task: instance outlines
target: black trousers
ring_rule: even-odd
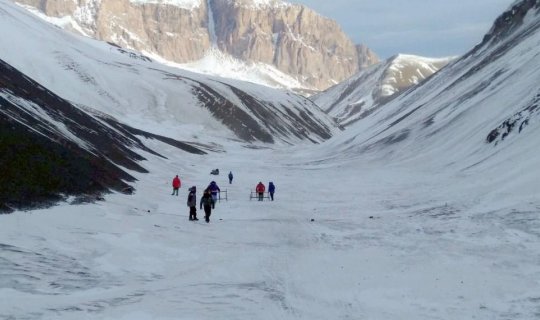
[[[204,206],[205,218],[206,222],[209,222],[209,220],[211,213],[212,207],[210,206],[206,206],[206,205]]]
[[[258,201],[263,201],[264,192],[263,194],[263,192],[259,192],[258,194],[259,198]]]
[[[194,206],[190,207],[189,218],[189,220],[197,220],[196,212],[196,208],[197,207]]]
[[[274,192],[270,192],[269,194],[272,202],[274,199]]]

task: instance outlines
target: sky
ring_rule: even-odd
[[[437,57],[462,55],[481,41],[484,35],[490,28],[495,19],[516,0],[456,0],[452,1],[444,0],[333,0],[290,0],[286,2],[303,4],[313,9],[322,15],[337,21],[343,29],[355,43],[364,43],[378,54],[383,59],[398,53],[413,54],[430,57]]]

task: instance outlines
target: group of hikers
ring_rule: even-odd
[[[205,216],[205,221],[209,224],[212,209],[215,209],[215,205],[218,199],[218,194],[221,190],[215,181],[211,181],[211,182],[204,191],[199,203],[200,211],[204,208]],[[196,186],[193,186],[188,189],[189,192],[187,200],[187,205],[189,208],[189,221],[198,221],[196,208],[197,204],[196,193]],[[178,196],[178,192],[181,186],[181,180],[177,174],[173,179],[172,183],[173,191],[171,195],[175,195]],[[263,201],[264,193],[267,189],[262,182],[259,182],[256,187],[256,192],[258,193],[259,201]],[[270,197],[273,202],[274,199],[275,185],[271,182],[269,182],[268,191]],[[233,178],[232,171],[228,173],[229,184],[232,184]]]
[[[256,187],[255,190],[255,191],[258,195],[258,201],[263,201],[264,195],[264,191],[265,193],[266,189],[265,185],[261,182],[259,182]],[[275,185],[272,183],[274,182],[269,182],[268,189],[268,193],[271,200],[272,201],[274,201]]]
[[[199,204],[201,211],[204,207],[205,217],[205,221],[209,224],[212,209],[215,209],[215,205],[220,189],[215,181],[212,181],[209,185],[204,191]],[[196,208],[197,204],[196,193],[196,188],[197,187],[193,186],[187,190],[189,190],[187,201],[187,206],[190,208],[189,213],[189,221],[198,221]]]

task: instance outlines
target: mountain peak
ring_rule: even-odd
[[[506,11],[497,18],[489,32],[485,36],[481,45],[491,41],[492,40],[497,41],[502,39],[509,35],[522,26],[536,19],[531,18],[539,15],[540,9],[540,0],[518,0],[511,5],[507,11]]]
[[[339,123],[345,126],[349,125],[367,116],[402,92],[413,86],[418,84],[438,71],[456,57],[436,58],[431,58],[407,54],[397,54],[382,62],[361,71],[346,81],[316,96],[315,101],[324,110],[336,118]]]
[[[300,83],[303,89],[323,90],[351,76],[362,67],[373,63],[373,56],[363,56],[363,51],[358,49],[335,21],[324,17],[301,5],[294,5],[282,0],[102,0],[76,1],[54,0],[12,0],[35,8],[46,15],[48,20],[60,26],[99,40],[114,43],[124,48],[159,56],[165,60],[180,64],[193,63],[206,58],[208,50],[215,48],[236,59],[261,66],[261,71],[275,69]]]

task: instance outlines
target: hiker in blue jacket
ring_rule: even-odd
[[[273,200],[274,202],[274,198],[275,186],[273,182],[269,182],[268,191],[272,202]]]
[[[215,206],[216,201],[217,203],[218,196],[218,192],[220,192],[220,188],[218,186],[215,181],[211,181],[210,185],[206,188],[210,191],[213,201],[212,207],[214,210]]]

